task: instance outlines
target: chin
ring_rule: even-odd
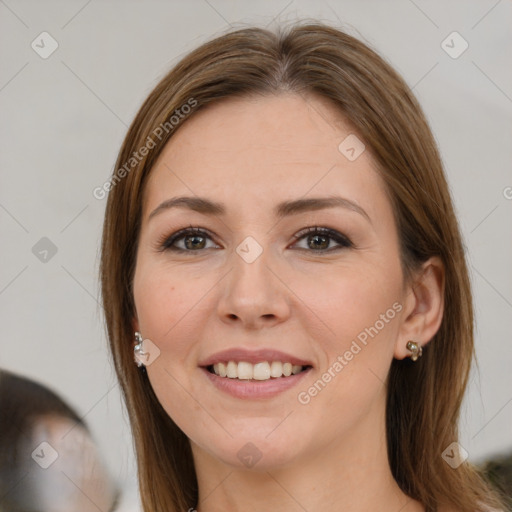
[[[303,450],[301,444],[304,440],[302,433],[295,438],[286,433],[280,436],[275,433],[270,433],[266,429],[264,434],[256,435],[246,435],[235,438],[224,439],[223,442],[216,444],[212,439],[200,444],[201,448],[205,450],[214,458],[239,470],[248,470],[258,472],[264,472],[284,468],[295,464]]]

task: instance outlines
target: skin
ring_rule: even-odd
[[[398,488],[389,468],[385,439],[385,382],[392,359],[410,356],[405,346],[409,339],[425,345],[438,329],[442,315],[442,266],[435,258],[427,262],[410,283],[404,282],[400,261],[398,236],[391,205],[369,149],[350,162],[337,148],[354,131],[326,99],[286,93],[225,100],[209,106],[183,123],[164,149],[154,167],[145,193],[134,283],[135,312],[134,326],[161,351],[147,367],[149,379],[164,409],[190,439],[198,478],[200,512],[227,510],[259,511],[271,507],[278,511],[330,510],[359,511],[374,510],[419,511],[424,509]],[[214,388],[197,364],[215,352],[233,347],[278,349],[313,362],[313,369],[300,384],[271,399],[238,399]],[[298,392],[306,391],[350,348],[352,341],[397,302],[402,308],[307,404],[298,403]],[[369,219],[352,209],[333,207],[276,218],[273,209],[281,201],[337,195],[349,199],[365,211]],[[163,209],[149,220],[150,213],[165,200],[182,195],[203,197],[225,204],[225,215],[209,215],[184,208]],[[211,238],[182,238],[174,244],[183,249],[194,240],[201,247],[187,252],[159,251],[159,241],[190,225],[209,231]],[[292,236],[311,226],[329,227],[348,237],[354,246],[341,248],[334,239],[304,235],[296,241]],[[253,237],[264,251],[253,263],[247,263],[235,250],[247,236]],[[262,458],[252,467],[246,467],[236,454],[249,442],[256,447]]]

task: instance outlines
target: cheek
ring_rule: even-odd
[[[310,402],[322,410],[328,407],[342,424],[353,422],[353,414],[360,414],[369,407],[382,392],[393,356],[395,341],[399,330],[401,305],[401,270],[399,262],[388,259],[380,264],[373,258],[367,261],[359,261],[357,265],[348,265],[335,269],[326,267],[325,273],[317,272],[315,278],[302,281],[302,287],[297,280],[297,293],[315,314],[318,325],[322,325],[320,334],[313,336],[323,355],[320,368],[311,387],[302,389],[301,403]]]
[[[143,336],[150,339],[164,348],[173,340],[172,346],[176,349],[177,333],[193,328],[191,312],[201,308],[200,300],[207,292],[210,287],[208,277],[196,278],[175,267],[169,268],[164,264],[156,264],[146,263],[143,258],[137,266],[134,281],[134,297],[140,330]]]
[[[337,327],[344,335],[354,339],[361,333],[366,332],[373,327],[377,329],[382,336],[388,328],[398,322],[391,322],[396,316],[396,310],[393,306],[400,298],[400,292],[399,281],[388,277],[384,279],[380,276],[371,276],[367,274],[365,279],[360,279],[356,274],[343,281],[343,289],[340,293],[340,301],[342,308],[338,310]]]
[[[300,278],[294,278],[294,292],[315,315],[309,317],[308,322],[314,318],[324,334],[320,335],[328,346],[330,353],[342,350],[361,333],[377,324],[381,340],[385,337],[393,338],[396,331],[395,327],[398,323],[397,317],[401,298],[401,270],[398,261],[380,265],[373,259],[355,264],[348,263],[337,267],[330,265],[316,271],[314,275],[304,273]],[[309,329],[305,323],[304,328]]]
[[[199,277],[190,272],[185,272],[174,266],[148,261],[143,256],[138,262],[134,279],[134,297],[140,331],[144,339],[148,339],[158,347],[158,356],[146,368],[151,385],[161,404],[176,424],[185,431],[189,432],[191,417],[200,422],[201,408],[195,401],[190,399],[191,381],[197,368],[191,364],[198,358],[193,355],[198,346],[192,341],[201,339],[201,333],[204,323],[204,308],[207,302],[204,298],[216,280],[204,273]]]
[[[340,301],[344,306],[337,317],[333,315],[333,322],[338,333],[337,342],[329,346],[330,358],[329,371],[338,370],[330,393],[326,393],[324,398],[326,407],[332,406],[335,414],[340,422],[346,421],[346,411],[357,411],[359,415],[371,407],[375,400],[383,396],[400,324],[400,313],[403,308],[401,301],[401,270],[390,268],[388,272],[379,272],[373,275],[367,273],[365,280],[354,276],[344,281],[345,289],[340,292]],[[334,362],[340,363],[333,368]]]

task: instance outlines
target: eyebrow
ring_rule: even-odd
[[[292,215],[329,208],[338,207],[344,208],[358,213],[371,223],[371,219],[365,210],[360,206],[349,199],[338,196],[331,196],[327,197],[310,198],[285,201],[278,204],[275,209],[275,217],[280,218]],[[226,214],[226,207],[222,204],[205,198],[186,196],[181,196],[166,200],[154,209],[148,217],[148,221],[163,211],[175,208],[184,208],[204,214],[218,216]]]

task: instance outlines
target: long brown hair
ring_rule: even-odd
[[[144,189],[150,171],[166,142],[192,114],[223,98],[253,94],[312,93],[332,101],[371,150],[385,182],[393,205],[401,244],[401,257],[406,276],[433,255],[439,256],[445,267],[445,310],[441,327],[416,365],[394,359],[389,372],[386,422],[389,463],[395,479],[405,493],[422,503],[429,512],[445,505],[464,512],[474,512],[486,506],[500,507],[500,503],[469,462],[453,470],[441,457],[443,450],[458,439],[458,416],[474,353],[473,342],[473,315],[470,285],[460,233],[436,144],[418,102],[405,82],[378,54],[357,39],[323,23],[307,22],[274,32],[253,27],[234,30],[209,41],[187,55],[158,83],[138,112],[123,143],[111,181],[103,188],[109,191],[102,242],[101,283],[108,336],[118,377],[125,397],[135,441],[141,494],[145,512],[181,511],[197,505],[198,487],[188,439],[161,407],[145,374],[133,362],[133,321],[135,314],[132,287]]]

